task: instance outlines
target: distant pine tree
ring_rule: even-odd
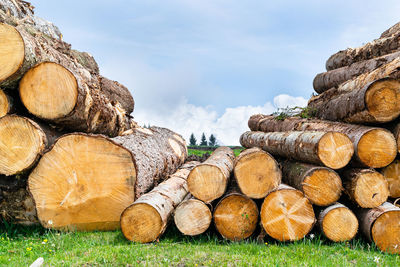
[[[212,133],[209,138],[209,140],[208,145],[211,146],[217,146],[217,142],[216,138]]]
[[[194,135],[193,133],[192,133],[189,140],[190,144],[190,146],[197,146],[197,140]]]
[[[203,131],[201,138],[200,146],[207,146],[208,145],[206,137]]]

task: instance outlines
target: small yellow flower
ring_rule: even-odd
[[[268,245],[267,241],[265,244],[266,245]]]
[[[27,247],[26,249],[27,251],[31,251],[32,249],[32,247]]]
[[[51,248],[50,250],[49,248],[49,252],[52,252]]]
[[[47,243],[49,241],[46,239],[44,239],[43,242]]]

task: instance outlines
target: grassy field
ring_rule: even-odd
[[[214,151],[210,150],[200,150],[192,149],[188,149],[188,153],[189,155],[193,154],[198,156],[202,156],[203,154],[208,153],[210,154]],[[233,150],[235,154],[235,156],[238,156],[239,154],[243,149],[233,149]]]

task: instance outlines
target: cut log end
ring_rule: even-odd
[[[36,123],[26,118],[14,115],[8,115],[0,118],[0,174],[8,175],[12,175],[20,173],[30,168],[31,168],[45,148],[47,141],[44,133]]]
[[[0,90],[0,117],[2,117],[9,113],[11,108],[10,104],[9,99],[3,90]]]
[[[400,115],[400,82],[396,80],[392,79],[381,79],[371,84],[366,93],[365,98],[365,102],[368,110],[370,114],[374,117],[376,121],[383,122],[388,122],[393,120]]]
[[[195,199],[190,199],[183,202],[176,208],[174,217],[174,221],[179,231],[185,235],[193,236],[201,234],[205,232],[209,227],[211,223],[212,219],[212,215],[210,210],[208,206],[203,202],[199,200]]]
[[[251,198],[259,199],[263,198],[280,184],[282,175],[278,165],[274,158],[272,156],[258,148],[254,148],[243,151],[242,153],[237,159],[234,169],[234,174],[238,185],[242,193]],[[245,151],[251,152],[249,154]]]
[[[14,74],[22,65],[24,60],[25,54],[25,47],[24,42],[20,34],[15,28],[11,26],[6,24],[0,23],[0,67],[0,81],[3,81]]]
[[[258,220],[258,214],[259,214],[257,206],[254,201],[247,197],[243,195],[234,193],[222,199],[218,204],[215,210],[214,215],[214,219],[215,225],[219,233],[225,238],[235,241],[239,241],[247,238],[252,235],[256,228]]]
[[[162,219],[156,209],[149,205],[145,203],[134,204],[129,207],[122,213],[120,222],[123,235],[129,240],[135,242],[146,243],[151,242],[157,239],[161,232],[163,227]]]
[[[388,184],[384,176],[377,172],[373,171],[368,171],[366,172],[360,172],[357,179],[355,184],[355,188],[353,188],[354,196],[352,196],[358,205],[363,208],[372,208],[376,207],[380,205],[386,201],[389,195]]]
[[[21,99],[26,108],[33,114],[38,117],[44,119],[54,119],[61,118],[69,114],[74,108],[77,102],[78,90],[77,80],[71,72],[62,66],[58,64],[50,62],[45,62],[36,66],[28,71],[21,80],[19,89]]]
[[[369,167],[374,168],[381,168],[386,166],[392,162],[395,158],[397,154],[397,146],[396,141],[393,135],[388,131],[381,129],[374,129],[364,134],[358,143],[357,150],[357,155],[361,163],[362,163]]]
[[[81,134],[71,134],[58,139],[53,148],[42,157],[37,167],[33,170],[28,179],[28,187],[35,201],[39,220],[43,226],[47,228],[77,230],[109,230],[118,228],[121,212],[134,201],[136,170],[132,154],[125,148],[101,136]]]
[[[400,223],[399,225],[400,219],[400,210],[394,210],[390,211],[384,213],[376,219],[372,227],[371,232],[372,239],[380,250],[386,252],[400,254]]]
[[[301,239],[308,233],[310,232],[315,222],[315,216],[312,205],[310,202],[300,191],[292,189],[278,189],[267,196],[264,201],[261,208],[261,222],[266,232],[275,239],[281,241],[293,241]]]
[[[400,196],[400,160],[396,160],[382,170],[382,173],[386,179],[388,183],[389,191],[389,196],[393,198],[399,198]]]
[[[326,213],[323,218],[319,218],[322,222],[321,229],[325,236],[329,239],[335,242],[341,242],[350,240],[354,238],[358,231],[358,221],[356,216],[351,210],[346,207],[342,206],[342,207],[335,208]]]
[[[327,168],[320,168],[312,171],[304,180],[302,184],[302,188],[305,196],[314,204],[320,206],[326,206],[337,201],[340,198],[342,190],[342,184],[340,176],[335,172]]]
[[[193,196],[207,203],[208,203],[222,196],[226,190],[227,184],[227,178],[217,166],[204,164],[194,168],[189,175],[187,181],[189,190]]]
[[[354,152],[354,148],[352,143],[350,139],[344,134],[336,132],[329,132],[323,136],[320,140],[318,147],[318,153],[319,157],[324,164],[324,165],[333,169],[339,169],[345,167],[349,162]]]

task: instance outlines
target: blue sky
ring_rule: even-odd
[[[239,135],[246,130],[247,116],[257,112],[268,113],[281,106],[292,105],[304,105],[312,92],[312,79],[319,72],[323,72],[326,58],[339,50],[360,45],[376,38],[386,29],[400,20],[400,0],[372,1],[368,0],[338,1],[268,1],[174,0],[154,1],[56,0],[38,0],[33,2],[37,15],[55,23],[61,30],[66,41],[72,44],[73,48],[91,53],[99,63],[102,74],[129,87],[136,101],[136,107],[133,114],[140,124],[149,123],[170,128],[180,133],[187,139],[192,131],[199,137],[202,132],[214,133],[221,144],[238,144]]]

